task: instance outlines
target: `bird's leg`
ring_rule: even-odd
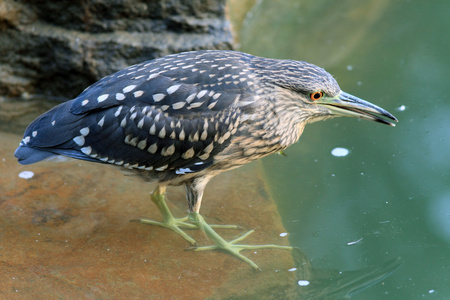
[[[189,249],[195,251],[200,251],[221,250],[226,252],[238,258],[247,263],[256,270],[260,270],[260,268],[251,260],[245,256],[239,253],[243,250],[268,249],[278,249],[291,250],[294,248],[290,246],[284,246],[271,244],[265,245],[250,245],[236,244],[254,232],[254,230],[251,230],[239,237],[231,241],[226,241],[209,226],[204,219],[199,213],[195,212],[191,212],[189,215],[189,220],[194,224],[198,226],[216,245],[191,248]]]
[[[165,191],[166,187],[158,185],[153,192],[151,196],[151,200],[153,201],[160,211],[163,218],[163,222],[159,222],[147,219],[140,219],[135,221],[145,224],[154,225],[160,226],[171,229],[180,235],[192,245],[197,245],[194,239],[188,235],[182,230],[180,228],[196,229],[198,227],[193,224],[185,221],[188,221],[188,217],[180,218],[175,218],[170,211],[166,203],[165,198]]]
[[[163,222],[160,222],[144,218],[131,221],[150,225],[154,225],[163,227],[168,228],[176,232],[191,244],[193,245],[197,245],[194,239],[187,234],[179,228],[192,229],[198,229],[198,225],[192,224],[187,216],[183,218],[175,218],[169,209],[165,200],[165,191],[166,187],[158,185],[152,193],[151,198],[152,202],[156,205],[160,212],[163,218]],[[231,229],[238,229],[241,227],[234,225],[209,225],[214,228]]]

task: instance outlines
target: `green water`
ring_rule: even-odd
[[[292,244],[301,248],[316,268],[344,270],[360,269],[401,257],[404,263],[395,273],[357,295],[352,299],[450,299],[450,122],[448,117],[450,106],[448,87],[450,75],[450,4],[447,0],[435,1],[389,1],[385,0],[361,1],[354,0],[338,1],[315,0],[289,1],[267,1],[257,1],[240,30],[240,50],[262,56],[303,60],[322,66],[335,76],[343,90],[383,107],[395,115],[400,121],[395,128],[371,122],[345,118],[335,119],[308,125],[299,142],[286,151],[287,157],[273,155],[263,160],[267,177],[281,213]],[[335,157],[330,152],[337,147],[343,147],[350,151],[346,157]]]

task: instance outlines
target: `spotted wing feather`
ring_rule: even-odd
[[[53,109],[39,118],[30,125],[16,155],[22,156],[21,163],[32,163],[45,158],[49,154],[60,154],[76,158],[119,165],[132,168],[161,171],[172,171],[175,175],[198,171],[212,164],[214,155],[228,145],[230,137],[236,131],[241,111],[250,109],[253,98],[251,79],[244,70],[251,56],[229,52],[216,52],[202,51],[174,55],[136,65],[118,72],[99,81],[88,88],[76,98]],[[29,149],[36,149],[34,159]]]
[[[75,114],[80,114],[99,109],[122,105],[132,106],[142,102],[150,105],[154,105],[170,113],[179,114],[189,112],[221,111],[237,101],[243,102],[244,98],[254,94],[253,88],[255,80],[249,69],[252,56],[246,54],[229,51],[198,51],[171,55],[158,59],[141,63],[127,68],[104,78],[83,91],[75,100],[70,111]]]

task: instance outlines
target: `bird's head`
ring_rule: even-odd
[[[288,98],[301,109],[303,121],[308,123],[332,117],[345,116],[375,121],[381,123],[393,126],[397,120],[392,114],[380,107],[347,93],[342,91],[334,78],[327,72],[323,69],[314,65],[300,61],[294,61],[282,60],[272,72],[277,74],[277,85],[283,88],[283,90],[289,94]]]

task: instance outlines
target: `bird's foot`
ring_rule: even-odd
[[[248,245],[236,244],[250,235],[255,230],[252,230],[237,238],[231,241],[226,241],[212,229],[212,227],[206,223],[206,222],[200,214],[194,212],[189,214],[189,220],[199,228],[204,231],[207,236],[215,243],[215,245],[209,246],[205,246],[189,248],[189,250],[198,251],[202,251],[221,250],[226,252],[240,259],[248,264],[253,268],[260,271],[260,268],[251,260],[245,256],[239,253],[243,250],[268,249],[277,249],[292,250],[294,247],[269,244],[270,245]]]
[[[154,225],[164,227],[172,230],[181,236],[192,245],[197,245],[196,241],[182,230],[181,228],[193,229],[197,228],[195,225],[189,222],[188,217],[180,218],[175,218],[170,211],[166,203],[165,198],[165,187],[161,186],[157,186],[151,196],[151,199],[158,208],[163,218],[162,222],[155,221],[148,219],[142,218],[144,219],[132,220],[132,221],[150,225]]]
[[[188,242],[192,245],[196,246],[197,245],[196,241],[180,228],[192,229],[196,229],[197,227],[191,223],[186,222],[188,219],[188,217],[182,218],[174,218],[170,213],[170,218],[164,218],[163,222],[154,221],[149,219],[144,218],[136,220],[131,220],[134,222],[138,222],[143,224],[161,226],[172,230],[178,234],[182,237]]]
[[[197,242],[180,228],[187,229],[198,229],[199,227],[189,222],[188,216],[181,218],[175,218],[169,211],[170,215],[165,218],[163,222],[160,222],[144,218],[139,219],[135,220],[131,220],[132,222],[136,222],[149,225],[154,225],[164,227],[172,230],[181,236],[192,245],[197,246]],[[208,225],[213,228],[226,229],[239,229],[242,227],[235,225]]]
[[[144,218],[130,221],[144,224],[153,225],[164,227],[172,230],[181,236],[192,245],[196,246],[197,245],[196,241],[181,229],[198,229],[199,227],[194,224],[190,222],[189,216],[182,218],[175,218],[169,209],[165,200],[165,187],[158,186],[152,194],[151,199],[155,204],[158,208],[163,218],[163,222],[160,222]],[[240,229],[240,227],[235,225],[209,225],[214,228],[229,229]]]

